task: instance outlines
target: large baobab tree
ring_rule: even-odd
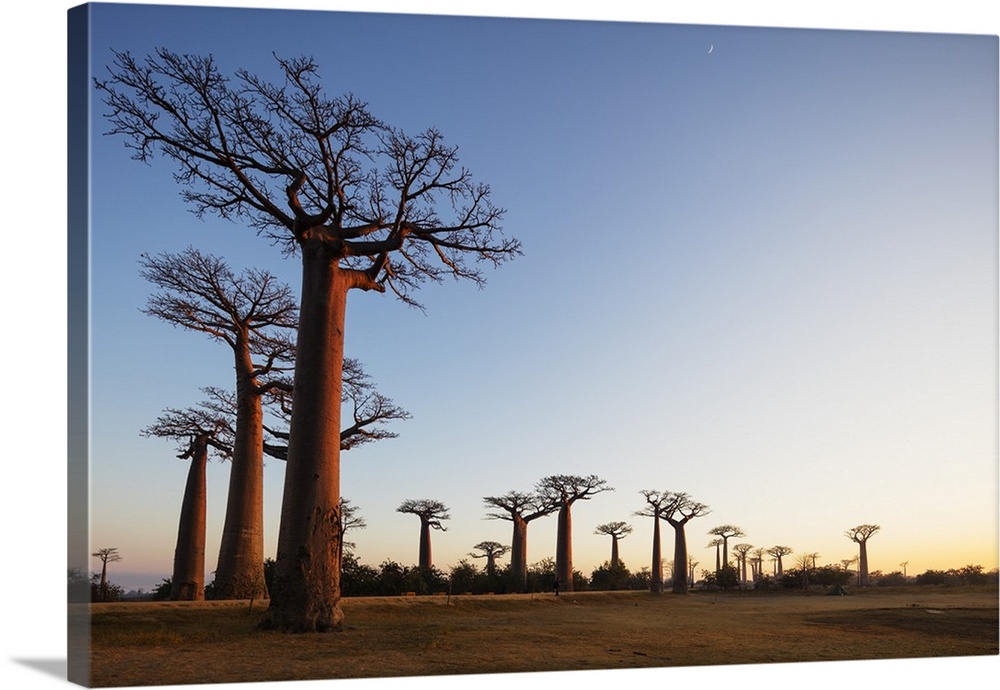
[[[156,256],[142,255],[141,275],[161,290],[149,298],[145,312],[175,326],[203,333],[226,344],[233,352],[235,362],[234,431],[232,435],[231,464],[228,497],[214,584],[215,596],[220,599],[262,598],[267,596],[263,567],[263,416],[262,397],[278,384],[271,377],[290,367],[294,349],[291,339],[297,320],[296,304],[290,288],[265,271],[250,269],[237,274],[221,258],[189,248],[180,254],[163,253]]]
[[[416,515],[420,519],[419,568],[426,573],[432,569],[431,529],[446,531],[442,521],[450,518],[447,507],[440,501],[429,499],[422,499],[418,500],[408,499],[397,508],[397,512]]]
[[[118,552],[117,547],[103,547],[90,555],[97,558],[102,562],[102,567],[99,587],[99,591],[102,601],[107,600],[107,564],[113,562],[118,562],[122,560],[122,556]]]
[[[179,458],[189,460],[190,464],[181,506],[171,582],[170,600],[204,600],[204,592],[207,497],[206,466],[210,452],[222,459],[231,458],[231,446],[221,443],[217,438],[225,433],[226,421],[223,417],[214,415],[204,407],[184,410],[169,408],[151,425],[140,432],[144,436],[172,439],[179,443]],[[263,559],[261,565],[261,577],[263,580]]]
[[[562,589],[567,592],[574,591],[572,553],[572,523],[571,510],[574,503],[580,500],[589,500],[593,495],[605,491],[613,490],[606,481],[592,474],[586,477],[571,475],[551,475],[540,480],[536,486],[536,490],[546,503],[556,505],[558,509],[558,517],[556,559],[556,579]]]
[[[744,584],[748,582],[747,573],[747,564],[748,556],[754,547],[748,543],[741,543],[733,545],[733,550],[736,555],[736,560],[740,567],[740,576],[741,580]]]
[[[662,593],[663,573],[663,562],[660,531],[660,521],[664,509],[670,499],[671,495],[668,491],[643,490],[639,492],[644,496],[647,505],[635,514],[640,517],[653,517],[652,557],[650,583],[650,592],[657,594]],[[674,573],[676,578],[677,567],[675,559]],[[680,568],[683,573],[684,565],[682,560]]]
[[[770,555],[775,561],[775,573],[777,577],[781,577],[783,573],[783,567],[782,560],[783,556],[791,554],[793,551],[790,547],[779,545],[767,548],[766,553]]]
[[[858,578],[859,586],[864,587],[868,586],[868,566],[867,541],[876,533],[880,530],[880,526],[875,524],[862,524],[845,531],[845,535],[850,539],[859,545]]]
[[[691,520],[705,515],[710,512],[710,508],[705,504],[695,501],[686,492],[672,492],[660,516],[673,527],[675,536],[674,543],[674,563],[688,563],[688,553],[685,526]],[[686,594],[689,588],[687,578],[674,576],[672,583],[672,592],[678,594]],[[695,580],[692,574],[690,581]]]
[[[106,78],[94,81],[106,107],[111,134],[121,136],[140,162],[161,154],[176,163],[184,198],[198,215],[214,214],[242,222],[300,257],[302,273],[292,415],[273,586],[266,627],[289,631],[329,631],[344,621],[340,600],[340,417],[346,301],[350,290],[391,291],[406,303],[416,304],[413,294],[426,280],[441,281],[448,275],[483,284],[482,264],[497,266],[520,253],[520,244],[499,231],[503,211],[492,203],[488,186],[474,182],[470,172],[459,164],[456,150],[433,128],[413,137],[380,121],[353,94],[334,98],[325,93],[315,64],[310,58],[277,59],[278,80],[272,81],[243,70],[225,75],[211,56],[184,55],[161,49],[141,59],[117,51]]]
[[[513,491],[500,496],[487,496],[483,498],[485,505],[493,509],[487,513],[487,519],[499,519],[512,521],[513,527],[511,550],[511,570],[516,580],[518,588],[523,592],[527,587],[527,533],[529,522],[557,511],[558,505],[546,502],[540,495]]]
[[[720,525],[708,531],[708,534],[716,536],[722,540],[722,551],[721,566],[725,566],[729,564],[728,551],[728,540],[735,537],[740,538],[746,536],[742,529],[733,525]],[[717,563],[717,572],[720,567]]]
[[[476,544],[473,548],[480,553],[470,552],[470,556],[474,558],[486,558],[486,572],[490,578],[496,577],[496,561],[510,550],[509,546],[503,545],[495,541],[484,541]]]
[[[616,568],[619,564],[619,541],[624,538],[633,531],[632,526],[622,521],[607,523],[597,526],[594,533],[610,536],[612,541],[610,562],[611,568]]]

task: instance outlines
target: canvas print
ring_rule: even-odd
[[[997,36],[297,10],[93,3],[70,9],[70,389],[69,679],[93,687],[440,676],[998,655],[997,493],[998,47]]]

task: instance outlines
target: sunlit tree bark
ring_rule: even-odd
[[[660,528],[660,521],[662,517],[662,513],[670,498],[670,492],[662,492],[651,490],[641,490],[647,504],[645,508],[636,512],[636,516],[653,517],[652,553],[651,562],[650,591],[656,594],[662,593],[663,583],[663,563]],[[674,580],[678,568],[674,567]],[[684,566],[681,564],[680,571],[684,573]]]
[[[263,567],[263,459],[262,398],[273,385],[266,378],[288,368],[293,357],[292,331],[297,325],[296,305],[290,289],[266,271],[247,270],[237,276],[221,258],[189,248],[180,254],[143,255],[140,261],[143,277],[161,289],[147,302],[146,313],[179,327],[202,333],[227,345],[234,354],[235,386],[234,407],[235,415],[227,505],[214,583],[214,597],[220,599],[267,598]]]
[[[222,417],[212,417],[203,409],[166,409],[155,423],[141,431],[141,435],[170,439],[180,442],[178,458],[191,460],[181,507],[172,573],[170,598],[174,600],[204,600],[207,499],[206,466],[210,451],[223,459],[231,458],[231,447],[220,444],[215,438],[224,431],[226,423]]]
[[[343,620],[340,598],[340,410],[346,299],[350,290],[392,291],[406,303],[416,304],[411,293],[425,281],[452,276],[483,283],[479,264],[499,265],[520,252],[519,242],[499,234],[502,211],[491,203],[489,187],[474,182],[469,171],[459,165],[457,151],[433,128],[412,137],[381,122],[353,95],[332,98],[325,95],[316,65],[309,58],[277,59],[278,81],[269,81],[244,70],[224,75],[212,57],[178,54],[162,48],[142,59],[117,51],[107,79],[94,81],[107,109],[110,134],[122,136],[139,161],[161,153],[176,162],[184,197],[197,213],[239,219],[301,258],[302,276],[293,405],[274,581],[266,627],[290,631],[325,631],[337,628]]]

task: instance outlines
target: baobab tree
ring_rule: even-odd
[[[429,572],[432,567],[431,536],[431,529],[446,531],[442,521],[450,518],[447,507],[440,501],[429,499],[416,500],[410,499],[405,501],[397,508],[397,512],[416,515],[420,520],[419,567],[423,572]]]
[[[755,583],[763,576],[763,557],[766,552],[763,547],[759,547],[752,550],[750,554],[750,561],[752,573],[752,578]]]
[[[235,365],[234,427],[228,497],[214,584],[215,596],[220,599],[267,598],[263,567],[263,416],[262,399],[278,382],[267,378],[290,368],[294,350],[291,336],[298,323],[296,303],[290,288],[266,271],[248,269],[237,275],[221,258],[189,248],[179,254],[163,253],[156,256],[141,255],[142,276],[161,290],[148,298],[144,312],[178,327],[202,333],[227,345],[233,353]]]
[[[671,497],[670,491],[643,490],[639,492],[644,496],[647,506],[634,514],[638,516],[647,517],[653,517],[652,557],[650,583],[650,592],[657,594],[662,593],[663,573],[663,560],[661,547],[660,520],[664,509]]]
[[[867,541],[876,533],[880,530],[880,526],[875,524],[862,524],[845,531],[845,535],[850,539],[859,545],[858,578],[859,586],[864,587],[868,586],[868,566]]]
[[[487,513],[487,519],[499,519],[512,521],[513,527],[511,550],[511,571],[516,579],[517,587],[523,592],[527,587],[527,536],[528,524],[535,519],[549,515],[558,509],[558,505],[547,502],[539,495],[514,491],[510,491],[504,495],[483,497],[484,503],[493,510]]]
[[[693,557],[689,557],[688,562],[688,583],[694,584],[695,580],[695,569],[699,562],[694,560]]]
[[[740,576],[741,580],[744,584],[748,582],[747,573],[747,564],[748,556],[754,547],[748,543],[741,543],[733,545],[733,550],[736,555],[736,560],[740,567]]]
[[[721,565],[725,566],[729,564],[728,551],[728,539],[735,537],[742,537],[746,536],[742,529],[733,525],[721,525],[709,530],[708,534],[719,537],[722,541],[722,556]],[[717,570],[719,569],[717,564]]]
[[[904,580],[907,576],[907,572],[906,569],[909,561],[905,561],[899,564],[903,571]]]
[[[722,566],[721,557],[721,547],[724,541],[720,538],[712,540],[706,545],[706,548],[715,548],[715,569],[714,571],[717,575],[720,571]]]
[[[340,600],[340,416],[346,302],[350,290],[391,292],[407,304],[418,305],[412,293],[428,280],[440,282],[448,275],[484,284],[481,264],[498,266],[521,252],[519,242],[500,233],[503,210],[492,203],[489,186],[475,182],[440,132],[432,128],[413,137],[380,121],[353,95],[331,97],[325,94],[316,64],[309,58],[276,59],[279,78],[274,82],[244,70],[225,75],[211,56],[184,55],[160,48],[142,59],[116,50],[106,78],[93,82],[108,110],[109,134],[121,136],[140,162],[161,154],[176,163],[184,198],[197,215],[212,214],[242,222],[300,258],[302,271],[292,416],[271,601],[264,626],[292,632],[330,631],[344,621]]]
[[[117,547],[107,547],[99,549],[90,555],[101,560],[102,566],[99,590],[102,602],[107,599],[107,564],[110,562],[118,562],[122,560],[122,556],[118,552]]]
[[[671,492],[661,514],[662,519],[666,520],[673,528],[675,533],[674,548],[674,563],[687,563],[688,555],[685,527],[690,520],[706,515],[710,512],[710,508],[705,504],[695,501],[685,492]],[[688,590],[688,579],[674,576],[672,583],[672,592],[676,594],[686,594]],[[694,580],[693,575],[690,580]]]
[[[588,500],[597,493],[613,490],[606,481],[594,475],[584,477],[572,475],[551,475],[540,480],[536,486],[536,490],[545,503],[558,506],[558,518],[556,560],[556,580],[566,592],[574,591],[572,553],[572,526],[571,507],[577,500]]]
[[[607,523],[597,526],[594,533],[610,536],[612,541],[610,563],[612,569],[618,567],[619,561],[619,540],[624,538],[633,531],[632,526],[622,521]]]
[[[190,464],[181,507],[174,557],[170,596],[171,600],[204,600],[204,590],[207,496],[206,468],[210,452],[221,459],[231,459],[232,446],[219,442],[217,437],[224,433],[227,425],[225,418],[212,414],[206,407],[182,409],[169,408],[151,425],[139,433],[144,436],[172,439],[180,443],[178,458],[189,460]],[[260,568],[261,588],[263,587],[263,567]]]
[[[503,545],[495,541],[484,541],[475,545],[473,548],[482,553],[471,552],[468,554],[474,558],[486,558],[486,572],[490,578],[496,577],[496,560],[504,555],[510,550],[509,546]]]
[[[793,551],[790,547],[778,545],[767,549],[766,553],[772,556],[775,560],[776,576],[780,577],[783,573],[782,558],[784,556],[792,553]]]

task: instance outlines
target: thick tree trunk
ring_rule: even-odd
[[[261,399],[253,373],[254,367],[248,345],[244,340],[236,350],[237,391],[236,430],[231,466],[227,508],[214,584],[214,597],[220,599],[263,599],[268,597],[263,568],[263,439]]]
[[[859,544],[860,551],[859,556],[859,586],[864,587],[868,587],[868,561],[866,545],[866,541],[860,541]]]
[[[518,515],[513,515],[513,528],[511,554],[511,572],[516,576],[518,589],[523,592],[527,590],[527,532],[528,522]]]
[[[617,567],[619,560],[619,550],[618,537],[614,535],[611,535],[612,540],[611,553],[611,568],[613,569]]]
[[[556,575],[560,584],[560,589],[569,592],[574,590],[573,583],[572,544],[571,527],[572,529],[571,508],[570,503],[564,503],[560,508],[558,514],[558,524],[556,558]]]
[[[190,465],[181,510],[174,560],[170,598],[174,600],[188,600],[199,601],[204,599],[205,543],[207,490],[206,486],[207,444],[207,436],[199,436],[194,440],[190,460]]]
[[[722,553],[722,566],[725,567],[729,565],[728,556],[728,542],[726,538],[723,538]]]
[[[421,516],[419,551],[419,567],[422,571],[428,572],[432,569],[431,536],[431,530],[429,522]]]
[[[102,561],[102,569],[99,590],[101,601],[107,601],[107,561],[106,559]]]
[[[660,525],[660,519],[657,513],[654,517],[654,524],[652,548],[652,555],[650,585],[650,592],[658,594],[662,592],[663,584],[663,576]],[[675,571],[674,580],[676,580],[677,565],[675,560],[674,573]]]
[[[338,627],[343,620],[340,598],[340,432],[345,306],[351,280],[337,265],[338,258],[321,242],[303,242],[302,249],[303,277],[294,382],[293,405],[274,577],[267,626],[291,632],[329,631]]]
[[[686,564],[681,566],[680,572],[685,572],[688,559],[688,555],[684,523],[674,524],[675,535],[674,552],[675,572],[679,571],[675,564]],[[679,594],[687,594],[689,589],[687,577],[683,576],[679,578],[675,577],[672,584],[672,592]]]

